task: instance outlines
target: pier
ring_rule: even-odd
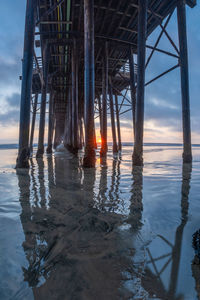
[[[95,167],[96,146],[95,119],[99,119],[101,138],[101,147],[100,154],[102,158],[106,158],[108,146],[107,136],[108,126],[108,119],[110,119],[113,142],[113,154],[121,151],[122,146],[120,124],[121,115],[132,111],[132,117],[134,137],[133,165],[143,166],[143,143],[144,121],[145,87],[176,69],[180,67],[180,77],[182,104],[183,152],[183,162],[188,163],[192,162],[190,116],[189,77],[189,67],[187,45],[186,14],[186,6],[195,7],[196,0],[97,0],[55,0],[51,1],[43,0],[27,0],[24,42],[24,51],[22,65],[22,77],[19,146],[16,168],[28,168],[33,146],[34,131],[37,111],[40,113],[37,158],[42,157],[45,152],[50,153],[61,143],[73,154],[77,155],[79,149],[84,149],[83,167]],[[145,72],[155,51],[174,58],[174,66],[147,82],[145,78]],[[179,42],[177,46],[166,29],[173,13],[177,14],[177,27],[173,29],[178,31]],[[164,34],[176,51],[172,52],[159,48],[159,42]],[[148,45],[147,38],[159,27],[160,33],[154,45]],[[48,145],[46,150],[44,144],[45,130],[48,125]],[[146,49],[150,49],[150,55],[146,56]],[[130,91],[131,98],[126,94]]]

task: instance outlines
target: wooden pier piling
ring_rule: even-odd
[[[67,107],[65,123],[64,139],[64,144],[66,148],[70,151],[72,150],[72,92],[70,88],[68,89],[67,106]]]
[[[112,88],[113,87],[109,86],[109,95],[110,105],[111,121],[112,134],[113,144],[113,153],[117,153],[118,151],[117,143],[116,139],[116,135],[115,120],[114,112],[113,97],[113,93]]]
[[[144,119],[144,103],[145,81],[145,67],[146,49],[146,45],[147,23],[147,16],[148,0],[139,0],[138,2],[139,6],[138,11],[139,9],[138,24],[138,63],[137,86],[137,92],[136,109],[136,113],[135,136],[135,140],[133,158],[133,164],[139,166],[143,166],[143,141]]]
[[[85,54],[84,61],[85,65],[84,76],[84,98],[85,106],[84,110],[85,134],[85,153],[83,165],[85,167],[95,167],[95,156],[94,133],[94,111],[95,89],[95,80],[94,57],[94,0],[84,0],[84,56]]]
[[[99,117],[100,126],[100,130],[101,140],[102,138],[102,111],[101,98],[99,94],[98,96],[98,103]]]
[[[42,87],[42,93],[40,110],[40,114],[39,133],[38,144],[38,148],[36,156],[38,158],[43,156],[44,152],[44,143],[45,125],[46,107],[47,90],[48,82],[48,77],[49,61],[50,55],[49,51],[49,47],[47,44],[44,50],[45,63],[44,67],[43,72],[44,83]]]
[[[38,98],[38,94],[35,94],[34,103],[33,105],[32,120],[31,130],[30,139],[29,147],[30,151],[30,155],[32,154],[33,150],[33,142],[34,136],[35,126],[36,114],[37,110]]]
[[[77,154],[78,150],[78,63],[77,46],[76,39],[73,40],[72,59],[72,136],[72,147],[71,151],[75,154]]]
[[[116,117],[117,126],[118,140],[118,150],[120,151],[122,150],[121,135],[120,123],[119,112],[118,101],[118,97],[116,93],[115,95],[115,101]]]
[[[105,44],[103,61],[102,80],[102,138],[100,154],[102,156],[106,156],[107,152],[107,110],[107,105],[108,87],[108,43],[106,42]]]
[[[54,102],[55,92],[52,91],[50,94],[49,103],[49,111],[48,128],[48,145],[46,151],[49,155],[50,154],[52,153],[52,149],[53,141],[52,143],[53,138],[54,122],[54,111],[53,113]]]
[[[59,112],[58,112],[56,113],[55,114],[55,127],[54,144],[54,149],[58,148],[56,147],[59,146],[63,141],[64,135],[65,115],[63,113]]]
[[[178,31],[179,37],[180,59],[181,82],[182,107],[182,111],[183,143],[184,148],[183,153],[183,163],[191,163],[192,159],[191,138],[190,114],[190,108],[189,89],[189,85],[188,62],[187,38],[186,21],[186,15],[185,0],[177,0],[177,9]]]
[[[136,99],[136,93],[135,76],[135,71],[134,60],[132,48],[130,46],[129,51],[129,58],[130,76],[130,84],[131,96],[132,114],[133,122],[133,126],[134,140],[135,138],[135,117]]]
[[[18,156],[17,161],[16,168],[29,168],[28,156],[29,158],[29,139],[30,117],[31,98],[32,78],[33,68],[34,46],[34,40],[36,17],[36,1],[32,0],[27,1],[26,12],[25,26],[24,43],[24,48],[22,68],[22,83],[21,94],[20,117],[19,142]]]

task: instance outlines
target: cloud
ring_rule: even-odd
[[[151,104],[156,107],[167,108],[170,110],[178,110],[178,107],[176,105],[169,103],[169,101],[162,99],[155,98],[151,98],[150,101]]]
[[[11,110],[5,114],[0,114],[0,124],[3,126],[9,126],[14,125],[19,123],[19,110],[16,109],[14,110],[15,109]]]
[[[0,85],[2,88],[6,86],[11,86],[17,88],[15,89],[19,89],[21,84],[19,77],[21,74],[21,62],[20,57],[16,57],[8,58],[5,59],[0,56],[0,66],[1,64],[0,73]]]
[[[4,111],[1,110],[0,117],[0,124],[3,126],[9,126],[19,123],[19,119],[20,103],[20,94],[14,93],[9,98],[8,96],[4,102]]]
[[[15,108],[19,110],[20,102],[20,94],[14,93],[14,94],[6,99],[7,103],[11,108]]]

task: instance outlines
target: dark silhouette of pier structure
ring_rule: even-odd
[[[40,115],[37,157],[42,157],[45,151],[44,146],[44,137],[47,115],[48,113],[48,145],[46,150],[48,154],[61,143],[70,151],[76,155],[79,149],[84,148],[85,153],[83,163],[84,167],[93,167],[95,163],[95,117],[99,116],[101,137],[102,141],[100,155],[105,158],[107,151],[107,123],[108,113],[111,120],[111,124],[113,143],[113,152],[121,151],[120,115],[132,110],[134,139],[133,165],[143,165],[144,97],[145,87],[180,66],[182,105],[183,140],[183,162],[192,162],[191,139],[187,44],[186,21],[186,4],[193,8],[196,4],[196,0],[68,0],[27,0],[23,59],[19,145],[19,151],[17,161],[17,168],[29,167],[29,159],[32,149],[36,114],[38,110]],[[145,71],[155,51],[175,58],[176,62],[174,66],[148,82],[145,81]],[[179,45],[174,42],[167,30],[167,26],[175,9],[177,13]],[[172,52],[159,48],[159,41],[164,34],[176,51]],[[158,26],[161,31],[154,45],[146,44],[147,37],[151,35]],[[150,49],[150,56],[146,56],[146,49]],[[41,56],[36,55],[41,48]],[[37,96],[41,95],[40,104]],[[126,94],[130,91],[130,99]],[[118,101],[121,95],[123,101]],[[32,112],[32,126],[30,123]],[[137,61],[133,58],[137,55]],[[47,114],[47,103],[49,108]]]

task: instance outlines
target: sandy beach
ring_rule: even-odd
[[[131,167],[132,146],[124,146],[121,157],[115,157],[109,152],[106,166],[99,158],[95,169],[85,169],[81,168],[82,154],[77,158],[66,152],[56,153],[52,156],[45,156],[43,160],[32,157],[30,171],[22,170],[16,173],[14,167],[17,154],[17,149],[0,149],[0,234],[0,299],[26,300],[35,299],[130,299],[179,299],[190,300],[197,299],[198,278],[195,278],[197,273],[192,263],[194,252],[192,248],[192,234],[199,228],[200,192],[199,182],[200,178],[200,147],[193,147],[193,165],[182,165],[181,156],[182,150],[181,146],[148,145],[144,147],[144,167]]]

